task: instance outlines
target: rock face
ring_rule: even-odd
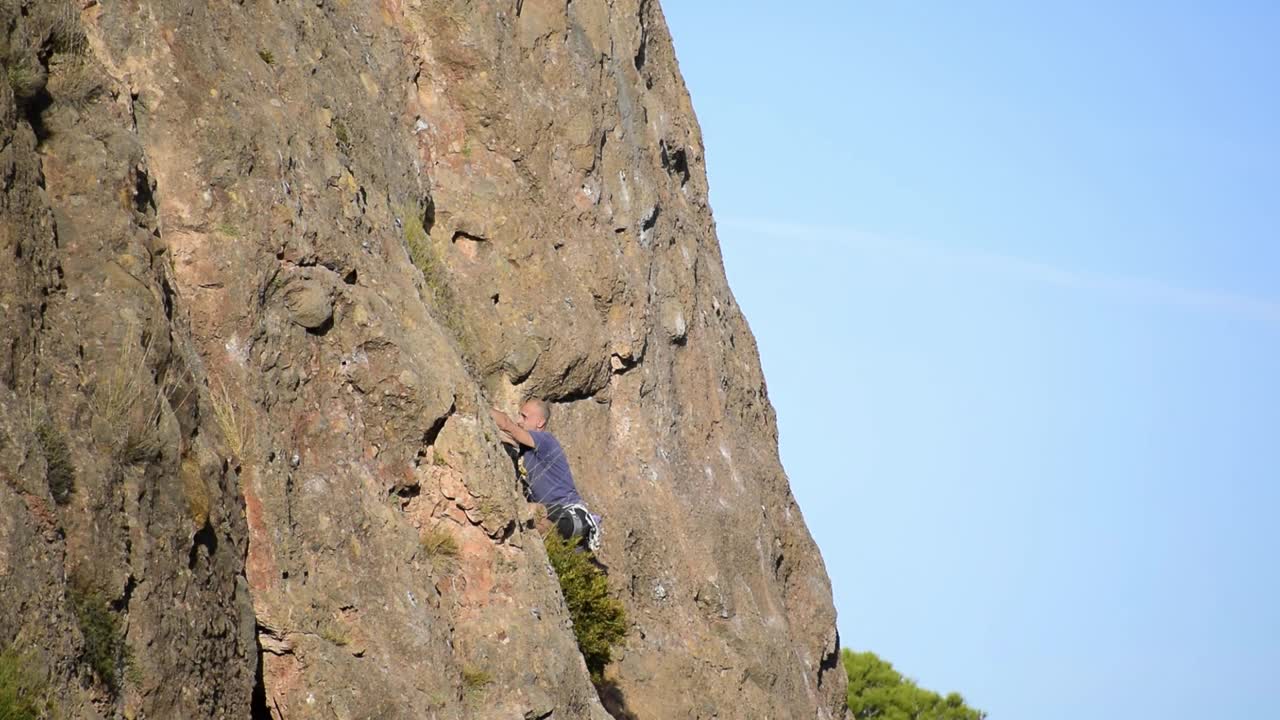
[[[0,83],[0,244],[12,269],[0,274],[0,598],[0,643],[27,653],[69,718],[839,718],[845,712],[829,583],[778,462],[775,424],[751,335],[727,285],[708,204],[701,139],[657,0],[317,0],[300,4],[250,0],[2,0],[7,84]],[[566,610],[487,408],[512,407],[526,394],[546,397],[586,501],[606,519],[603,561],[632,626],[608,674],[607,713],[576,649]],[[100,645],[85,603],[105,606],[123,643],[112,682],[84,661]],[[448,536],[456,555],[429,541]]]

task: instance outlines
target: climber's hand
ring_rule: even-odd
[[[505,413],[493,407],[490,412],[493,419],[499,430],[508,435],[518,444],[522,446],[531,448],[535,447],[535,442],[530,433],[516,423]]]

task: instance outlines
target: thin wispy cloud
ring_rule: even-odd
[[[847,227],[766,220],[731,218],[717,222],[719,227],[790,241],[817,241],[834,243],[883,256],[894,256],[913,261],[944,265],[1051,286],[1073,289],[1093,294],[1102,294],[1154,305],[1239,316],[1280,324],[1280,301],[1224,291],[1186,287],[1147,277],[1099,272],[1063,267],[1028,258],[893,239]]]

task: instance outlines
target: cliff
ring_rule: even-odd
[[[15,648],[69,718],[608,718],[578,653],[557,584],[487,410],[533,394],[553,401],[552,429],[566,448],[585,500],[606,519],[602,561],[631,621],[625,645],[608,670],[611,712],[641,718],[842,718],[844,690],[829,582],[778,462],[776,428],[752,336],[726,282],[708,201],[701,138],[657,0],[359,1],[3,0],[5,83],[0,83],[0,244],[10,268],[0,275],[0,648]],[[444,534],[459,548],[455,557],[422,540]]]

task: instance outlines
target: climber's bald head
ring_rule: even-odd
[[[550,405],[545,401],[539,398],[529,398],[521,407],[519,425],[527,431],[540,430],[545,428],[550,419],[551,413]]]

